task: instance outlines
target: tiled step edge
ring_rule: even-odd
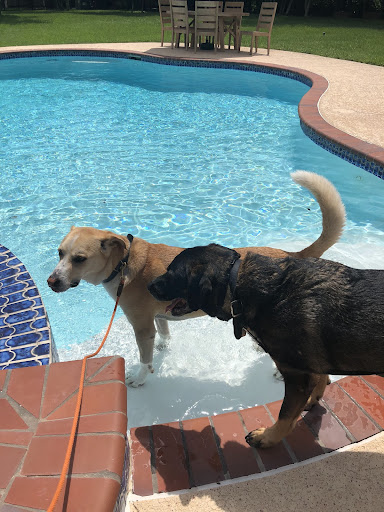
[[[46,365],[59,360],[52,334],[48,317],[40,294],[30,274],[20,260],[8,249],[0,243],[0,370]]]
[[[7,509],[47,510],[56,488],[62,468],[75,408],[82,361],[72,361],[44,366],[10,370],[0,372],[0,460],[5,463],[0,465],[0,510]],[[87,362],[86,379],[77,434],[65,488],[54,511],[79,512],[120,512],[124,510],[127,493],[128,450],[127,435],[127,399],[124,360],[119,357],[92,358]]]
[[[343,447],[370,437],[384,429],[384,379],[377,376],[346,377],[328,386],[320,404],[302,415],[294,431],[278,445],[269,449],[257,449],[249,447],[244,438],[247,432],[256,428],[271,426],[278,416],[282,401],[220,415],[130,429],[130,461],[132,494],[139,496],[149,496],[153,494],[177,491],[260,473],[294,464]]]

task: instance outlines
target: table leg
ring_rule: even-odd
[[[224,29],[224,21],[222,17],[219,17],[219,47],[220,51],[224,51],[224,36],[225,38]]]

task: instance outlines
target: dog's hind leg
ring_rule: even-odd
[[[265,448],[271,447],[275,445],[292,432],[301,413],[318,382],[317,376],[310,374],[286,372],[279,369],[284,378],[285,386],[285,394],[277,422],[272,427],[266,428],[260,428],[247,433],[246,440],[251,446]]]
[[[156,344],[156,347],[160,350],[166,348],[170,339],[170,335],[168,322],[166,319],[160,318],[155,318],[155,322],[157,330],[159,336],[159,340]]]
[[[311,395],[306,404],[304,409],[309,410],[319,402],[323,395],[326,387],[331,382],[329,376],[325,374],[326,375],[317,375],[313,374],[313,378],[317,378],[317,383],[311,394]]]

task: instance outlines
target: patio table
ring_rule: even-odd
[[[224,21],[227,17],[227,19],[236,19],[236,23],[240,26],[242,17],[246,17],[249,16],[249,13],[236,14],[231,12],[220,11],[218,14],[219,22],[219,47],[220,51],[225,51],[224,44],[224,40],[225,36],[224,29]],[[195,10],[188,10],[188,15],[193,21],[195,17]]]

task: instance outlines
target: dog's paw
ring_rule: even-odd
[[[148,374],[154,372],[154,370],[151,364],[146,364],[140,363],[140,368],[139,372],[135,375],[134,376],[130,376],[128,375],[125,380],[126,384],[127,385],[131,387],[138,387],[144,384]]]
[[[169,346],[170,341],[171,337],[170,336],[162,337],[160,336],[156,341],[156,349],[160,351],[167,349]]]
[[[270,434],[270,429],[266,428],[260,428],[252,431],[247,434],[245,438],[246,441],[250,446],[260,448],[268,448],[274,446],[278,442]]]
[[[126,385],[131,387],[136,388],[143,385],[145,381],[145,380],[142,382],[135,378],[137,377],[133,376],[127,376],[125,380]]]

